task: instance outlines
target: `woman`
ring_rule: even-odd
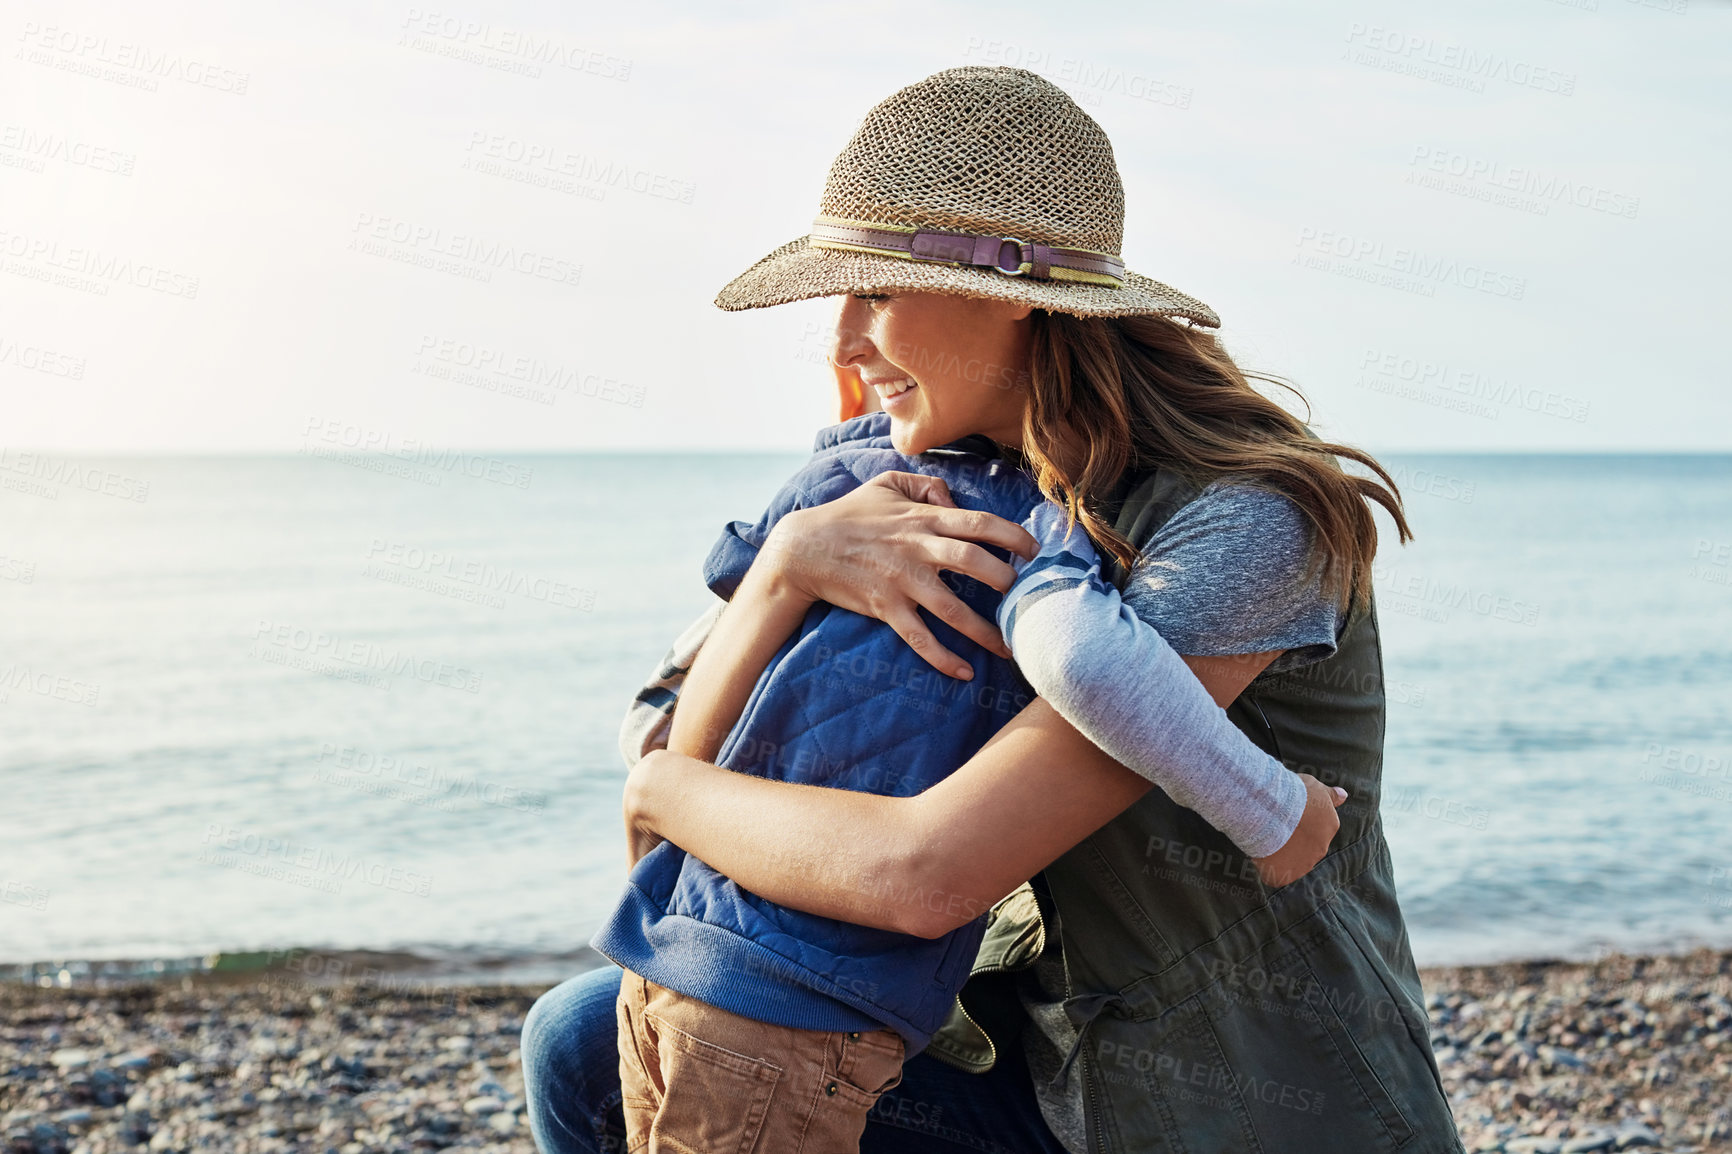
[[[862,1150],[1460,1151],[1437,1074],[1377,812],[1383,728],[1381,665],[1369,581],[1376,532],[1364,499],[1380,501],[1407,533],[1391,489],[1341,472],[1337,455],[1377,467],[1356,451],[1323,443],[1254,389],[1202,326],[1219,323],[1202,303],[1125,270],[1117,257],[1124,203],[1109,144],[1097,126],[1052,84],[1019,69],[960,68],[931,77],[874,108],[833,168],[813,234],[775,251],[722,292],[727,309],[845,293],[834,358],[880,392],[897,428],[989,437],[1026,465],[1114,560],[1127,603],[1164,635],[1245,735],[1291,767],[1349,791],[1334,848],[1302,882],[1271,889],[1221,835],[1094,747],[1039,700],[944,782],[912,798],[883,797],[755,779],[661,751],[639,760],[627,785],[627,823],[639,844],[665,837],[769,901],[870,926],[937,936],[998,903],[971,982],[950,1022],[873,1112]],[[987,642],[992,632],[927,575],[940,567],[992,582],[994,559],[971,540],[1009,545],[1004,523],[949,508],[930,484],[908,475],[787,516],[752,566],[762,577],[725,611],[774,634],[817,599],[883,619],[942,671],[956,663],[921,627],[920,608]],[[578,977],[544,996],[525,1024],[524,1061],[535,1134],[545,1150],[606,1149],[618,1075],[612,1057],[617,969]],[[961,349],[955,327],[923,328],[900,302],[931,292],[1033,307],[999,309]]]

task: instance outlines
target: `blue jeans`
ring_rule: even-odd
[[[541,1154],[622,1154],[625,1150],[617,1044],[616,1004],[623,971],[612,965],[569,979],[538,998],[524,1022],[521,1051],[529,1118],[534,1138]],[[901,1084],[881,1096],[870,1115],[861,1144],[861,1154],[1066,1154],[1042,1120],[1019,1046],[1001,1046],[998,1063],[989,1074],[967,1074],[922,1053],[905,1063]]]

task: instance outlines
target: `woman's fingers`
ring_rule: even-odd
[[[1013,656],[996,625],[977,613],[939,581],[928,585],[918,585],[915,600],[935,617],[990,651],[1006,658]]]
[[[876,476],[867,482],[898,491],[912,500],[941,507],[953,509],[957,507],[946,482],[938,477],[904,472],[890,471]]]
[[[918,614],[911,606],[902,606],[886,611],[883,619],[916,653],[941,673],[964,680],[972,679],[972,667],[937,641]]]
[[[932,584],[940,584],[936,570],[948,570],[971,577],[1003,593],[1010,589],[1017,577],[1016,570],[1009,564],[994,557],[979,545],[948,537],[935,536],[925,538],[920,542],[930,563]]]
[[[928,513],[926,519],[927,527],[937,535],[956,539],[992,544],[1031,559],[1038,553],[1039,545],[1034,537],[1018,525],[993,514],[976,510],[964,510],[952,507],[947,509],[934,509]]]

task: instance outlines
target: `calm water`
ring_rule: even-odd
[[[32,460],[5,449],[0,457],[0,961],[161,956],[294,946],[561,955],[582,946],[624,878],[616,730],[624,706],[672,638],[707,603],[698,566],[723,521],[754,516],[799,457],[554,456],[412,468],[405,477],[314,458]],[[1732,458],[1394,457],[1420,540],[1381,562],[1379,592],[1390,694],[1386,818],[1416,952],[1425,963],[1732,941]]]

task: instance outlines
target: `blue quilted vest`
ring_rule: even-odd
[[[745,1017],[789,1027],[823,1030],[893,1029],[904,1037],[912,1057],[943,1024],[976,956],[984,928],[984,916],[938,939],[925,939],[790,910],[752,894],[671,843],[663,843],[637,863],[618,907],[594,937],[594,947],[622,966],[660,985]],[[732,770],[770,778],[899,797],[917,794],[954,771],[1034,697],[1012,662],[988,652],[922,610],[928,630],[974,669],[973,681],[956,680],[929,667],[887,624],[819,602],[764,671],[717,760]],[[812,459],[781,489],[759,522],[731,524],[706,559],[706,583],[720,596],[731,597],[775,523],[787,512],[832,501],[884,471],[907,471],[942,477],[958,505],[1022,522],[1041,498],[1029,475],[997,457],[989,440],[972,438],[910,458],[891,448],[888,417],[877,412],[820,432]],[[995,589],[947,571],[941,577],[970,607],[991,621],[1001,596]],[[913,890],[895,898],[944,909],[952,896]]]

